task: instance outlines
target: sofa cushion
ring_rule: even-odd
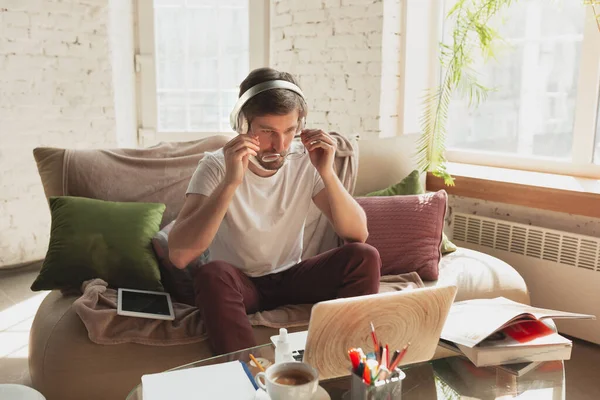
[[[387,196],[410,195],[421,194],[426,193],[420,180],[420,174],[418,170],[414,170],[399,182],[389,186],[387,188],[379,190],[369,193],[365,195],[366,197],[381,196]]]
[[[42,147],[34,149],[33,151],[41,181],[43,186],[46,197],[48,199],[53,196],[59,196],[66,195],[63,183],[63,172],[65,149],[51,148],[45,148]]]
[[[391,185],[384,189],[373,192],[367,194],[366,197],[379,196],[412,195],[427,193],[421,181],[419,170],[413,170],[412,172],[398,183]],[[457,247],[450,241],[444,233],[442,233],[442,238],[441,251],[443,255],[456,251]]]
[[[513,301],[525,304],[530,304],[530,297],[524,278],[511,266],[502,260],[484,253],[465,248],[459,247],[457,251],[442,258],[439,268],[439,280],[430,282],[423,282],[428,287],[438,285],[443,286],[456,285],[458,289],[455,301],[483,298],[505,297]]]
[[[50,197],[51,227],[49,247],[39,275],[31,286],[31,290],[79,289],[84,281],[93,278],[101,278],[111,286],[147,290],[163,290],[157,260],[150,246],[151,240],[157,231],[165,208],[164,204],[112,202],[76,197]]]
[[[185,142],[163,142],[148,148],[79,149],[35,148],[33,152],[46,197],[55,196],[74,196],[121,202],[141,202],[164,203],[166,207],[161,224],[161,228],[176,218],[185,200],[185,192],[190,179],[205,152],[218,150],[231,138],[227,135],[217,135],[197,140]]]
[[[168,236],[175,222],[174,220],[152,237],[152,247],[158,259],[163,285],[166,291],[170,293],[174,301],[191,305],[195,305],[195,298],[193,286],[193,273],[195,269],[202,265],[207,263],[209,259],[209,250],[207,250],[199,257],[182,269],[178,268],[169,260]]]
[[[414,152],[421,134],[404,134],[397,136],[382,138],[375,137],[367,138],[361,138],[358,143],[359,145],[359,166],[356,185],[353,194],[355,196],[363,196],[368,193],[385,188],[400,181],[418,167],[415,161]],[[425,183],[425,176],[423,173],[422,180],[423,186]]]
[[[436,280],[438,276],[438,264],[441,257],[440,246],[447,203],[447,193],[442,190],[437,192],[419,195],[366,197],[356,199],[366,212],[369,235],[367,243],[373,246],[379,251],[382,262],[381,275],[392,275],[416,271],[423,280]]]

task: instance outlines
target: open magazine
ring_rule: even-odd
[[[534,307],[512,301],[503,297],[491,299],[479,299],[469,300],[453,303],[441,334],[441,339],[470,348],[475,347],[493,334],[509,326],[526,321],[550,319],[568,318],[595,319],[593,315],[582,314],[559,311]]]
[[[540,362],[552,360],[570,360],[572,345],[571,340],[563,337],[557,333],[543,321],[537,320],[525,320],[508,326],[494,333],[474,347],[469,347],[457,344],[458,349],[477,366],[485,366],[526,362]]]

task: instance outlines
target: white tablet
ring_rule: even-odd
[[[119,288],[118,293],[117,313],[120,315],[156,319],[171,320],[175,319],[170,293]]]

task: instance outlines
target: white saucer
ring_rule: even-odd
[[[313,396],[313,400],[331,400],[331,398],[329,395],[322,386],[319,385],[314,397]]]
[[[324,388],[319,385],[315,394],[312,400],[331,400],[331,398]],[[262,389],[258,389],[256,395],[255,400],[270,400],[270,396]]]

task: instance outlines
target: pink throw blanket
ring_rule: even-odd
[[[117,315],[117,290],[107,288],[107,283],[100,279],[85,281],[82,286],[83,295],[73,303],[73,307],[86,327],[90,340],[95,343],[104,345],[128,343],[135,343],[149,345],[167,346],[194,343],[206,340],[207,336],[198,308],[186,304],[174,303],[175,320],[169,321],[140,318]],[[307,326],[309,321],[312,305],[308,304],[301,305],[287,305],[274,310],[258,312],[248,316],[252,326],[265,326],[273,328]],[[416,272],[399,275],[381,277],[380,293],[418,288],[425,286]]]

